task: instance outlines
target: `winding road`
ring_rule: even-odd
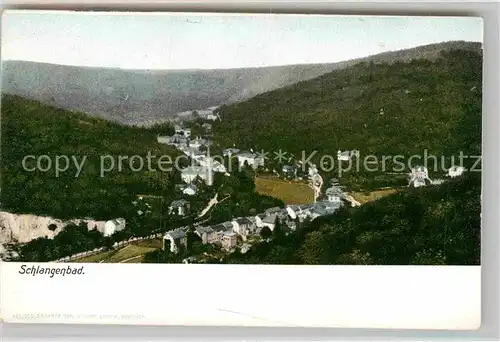
[[[209,210],[214,206],[222,202],[230,197],[230,195],[227,196],[220,201],[217,200],[218,194],[217,192],[214,197],[211,199],[207,205],[201,212],[197,217],[198,218],[200,218],[206,215]]]

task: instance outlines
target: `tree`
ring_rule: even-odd
[[[274,239],[279,243],[280,239],[281,241],[285,235],[284,233],[282,224],[280,219],[277,217],[275,221],[275,225],[273,231],[272,231]]]
[[[294,264],[298,261],[294,258],[293,252],[294,252],[293,248],[286,246],[279,245],[275,245],[271,250],[266,257],[266,261],[269,263],[274,264]]]
[[[186,251],[187,249],[188,253],[192,253],[196,248],[196,243],[201,244],[202,241],[199,235],[195,233],[194,225],[193,227],[192,224],[186,234],[187,244]]]
[[[419,265],[445,265],[447,264],[446,259],[441,251],[434,252],[433,250],[425,249],[427,250],[420,251],[415,254],[410,263],[410,264]]]
[[[260,236],[264,239],[266,239],[270,238],[273,234],[269,227],[266,226],[262,228],[260,232]]]
[[[354,249],[351,253],[342,255],[337,258],[336,263],[340,264],[349,265],[370,265],[374,264],[374,263],[369,254],[370,253],[364,253],[362,252],[358,249]]]
[[[323,233],[316,231],[311,233],[307,234],[306,238],[302,246],[299,251],[299,254],[303,264],[329,264],[328,255],[328,247],[325,243]]]
[[[103,245],[106,249],[111,250],[113,247],[114,242],[112,238],[108,236],[109,237],[104,237],[103,241]]]

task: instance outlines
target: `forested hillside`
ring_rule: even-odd
[[[225,259],[225,263],[273,264],[314,264],[379,265],[480,265],[481,219],[481,174],[472,172],[460,178],[452,180],[441,185],[423,188],[411,188],[357,208],[344,208],[334,215],[317,219],[311,223],[303,225],[296,234],[286,235],[275,230],[270,242],[262,242],[245,254],[235,253]]]
[[[167,132],[172,129],[168,126],[145,129],[121,125],[85,115],[43,105],[38,102],[17,97],[3,95],[2,100],[1,151],[2,209],[18,213],[28,213],[53,216],[61,219],[91,217],[95,219],[107,219],[127,215],[134,211],[131,203],[137,194],[157,193],[173,186],[168,173],[163,173],[162,178],[156,172],[149,172],[146,163],[140,172],[135,172],[131,169],[129,161],[124,159],[122,171],[118,169],[118,156],[142,156],[145,162],[148,151],[154,156],[168,155],[174,157],[178,155],[177,151],[156,142],[156,132]],[[46,171],[26,171],[22,164],[24,156],[38,156],[45,155],[51,158],[52,167]],[[111,155],[116,163],[112,171],[100,176],[101,164],[101,156]],[[70,160],[67,170],[55,176],[55,156],[67,156]],[[36,160],[32,158],[25,163],[31,169],[36,167]],[[78,168],[73,161],[72,156],[83,167],[81,173],[77,176]],[[47,160],[42,160],[40,165],[44,170],[49,166]],[[139,166],[137,157],[131,167],[137,170]],[[107,157],[105,167],[111,166],[111,159]],[[152,168],[157,169],[156,159],[152,159]],[[66,166],[60,159],[60,169]]]
[[[280,149],[299,156],[302,150],[310,153],[315,151],[336,156],[337,150],[360,150],[361,155],[403,155],[422,154],[425,148],[431,154],[447,156],[456,155],[462,150],[465,154],[478,155],[481,151],[482,53],[479,43],[474,50],[456,50],[442,51],[436,59],[414,59],[389,63],[364,62],[286,87],[256,96],[250,100],[221,108],[220,113],[222,120],[214,125],[215,139],[221,146],[236,146],[257,150],[276,151]]]

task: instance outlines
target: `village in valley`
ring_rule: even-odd
[[[482,24],[478,18],[417,18],[409,20],[348,16],[230,15],[174,13],[138,19],[139,14],[116,17],[102,16],[79,18],[77,14],[55,20],[60,27],[88,26],[89,32],[107,32],[85,40],[80,34],[60,36],[65,30],[50,24],[51,30],[25,28],[54,22],[54,14],[36,13],[37,20],[28,20],[14,10],[3,36],[2,54],[2,154],[0,214],[0,260],[17,262],[332,265],[480,265],[483,68]],[[137,28],[132,35],[120,26]]]
[[[257,241],[266,236],[265,230],[271,235],[277,225],[287,233],[293,232],[299,224],[307,220],[312,220],[320,216],[332,214],[343,205],[342,199],[344,195],[337,182],[333,182],[325,192],[324,198],[319,199],[323,181],[314,164],[308,168],[308,173],[300,178],[298,174],[301,165],[295,164],[285,164],[280,171],[272,170],[276,174],[290,181],[306,179],[314,197],[312,203],[267,208],[264,212],[242,217],[236,217],[232,220],[208,226],[201,223],[195,224],[195,234],[199,236],[203,244],[213,244],[228,252],[234,251],[238,247],[242,254],[249,250],[253,241]],[[177,184],[176,188],[181,190],[183,195],[196,197],[197,192],[196,181],[202,181],[208,186],[213,186],[214,178],[214,173],[221,173],[229,177],[231,163],[227,167],[210,155],[212,125],[208,121],[221,120],[216,111],[217,107],[211,107],[206,110],[192,111],[199,117],[205,118],[207,122],[200,125],[205,135],[193,137],[191,129],[178,123],[175,127],[175,134],[171,136],[157,136],[157,142],[173,146],[184,153],[192,161],[191,165],[181,170],[182,184]],[[233,146],[222,149],[222,156],[231,160],[237,161],[237,168],[249,167],[256,172],[261,169],[265,169],[265,157],[258,152],[241,150]],[[190,226],[185,226],[166,232],[163,238],[163,249],[176,253],[182,248],[187,248],[187,236]],[[172,201],[167,211],[182,217],[190,214],[190,201],[184,198]],[[207,215],[212,206],[219,203],[216,195],[196,218],[200,219]],[[197,262],[197,257],[189,257],[183,262]],[[352,205],[360,205],[354,201]]]
[[[365,203],[374,201],[408,187],[416,188],[442,184],[448,179],[461,176],[466,170],[461,166],[452,166],[442,178],[431,179],[427,168],[421,165],[411,168],[409,173],[399,173],[406,178],[405,185],[382,188],[368,194],[351,190],[339,175],[332,175],[321,171],[316,164],[291,157],[285,157],[282,151],[273,154],[240,148],[235,144],[226,147],[214,141],[214,128],[221,119],[216,106],[201,110],[184,112],[169,121],[170,133],[156,135],[156,143],[172,148],[187,160],[187,164],[173,170],[177,177],[168,176],[172,185],[167,196],[149,193],[137,194],[132,204],[131,220],[120,217],[103,221],[94,219],[72,220],[72,224],[83,225],[90,231],[94,230],[100,233],[108,243],[104,246],[64,257],[53,261],[60,262],[137,262],[202,263],[223,262],[224,258],[233,254],[244,255],[255,246],[270,242],[280,234],[287,236],[297,233],[316,219],[333,215],[343,207],[358,207]],[[359,150],[339,150],[334,157],[336,163],[350,163],[362,157]],[[232,197],[223,186],[226,179],[229,183],[240,182],[238,174],[245,173],[251,190],[236,189]],[[232,205],[240,209],[226,211],[224,216],[213,212],[233,200]],[[150,230],[138,235],[130,235],[129,228]],[[162,261],[153,256],[157,251],[168,257]],[[48,228],[56,232],[61,228],[52,222]],[[17,252],[9,250],[5,257],[15,258]],[[162,181],[166,174],[162,171],[154,174]],[[193,237],[201,247],[192,249]],[[255,194],[252,200],[242,201],[251,193]],[[390,178],[397,173],[386,173]]]
[[[157,142],[175,147],[190,159],[190,165],[180,170],[181,183],[175,185],[175,189],[179,196],[167,205],[167,214],[181,222],[187,217],[191,217],[193,223],[174,228],[165,227],[165,232],[161,234],[163,250],[175,254],[187,249],[189,232],[195,233],[203,245],[211,245],[223,253],[231,253],[237,250],[243,254],[252,248],[252,244],[269,238],[277,228],[285,234],[293,234],[300,225],[322,216],[331,215],[345,205],[354,207],[362,205],[346,191],[337,178],[330,178],[326,185],[316,166],[312,163],[303,167],[300,161],[287,160],[287,163],[280,163],[281,169],[272,171],[266,168],[266,161],[263,154],[252,151],[239,150],[236,146],[222,148],[222,155],[229,163],[224,166],[224,160],[219,160],[211,155],[212,137],[212,121],[221,120],[216,111],[217,107],[211,107],[206,110],[191,111],[198,119],[196,124],[191,120],[176,122],[174,135],[157,135]],[[231,175],[231,160],[238,169],[249,168],[256,174],[260,172],[269,174],[284,183],[306,186],[312,195],[308,203],[286,204],[282,207],[271,207],[260,213],[255,213],[212,224],[206,224],[211,210],[226,199],[217,196],[225,195],[217,192],[199,212],[192,212],[193,203],[198,200],[199,183],[209,187],[214,187],[214,174]],[[418,187],[441,184],[445,179],[430,179],[427,167],[415,166],[407,176],[409,187]],[[125,228],[125,223],[123,218],[107,222],[105,235],[110,235]],[[339,151],[336,156],[339,163],[360,157],[360,151]],[[212,256],[205,252],[201,255],[192,255],[183,259],[183,263],[199,263]],[[466,170],[462,167],[454,166],[448,170],[447,178],[459,177]],[[146,211],[138,210],[138,214],[142,215],[150,211],[151,205],[146,202]],[[147,201],[147,196],[141,196],[135,203]],[[108,222],[116,222],[115,226]],[[190,117],[185,113],[184,118]],[[192,133],[196,128],[197,134]]]

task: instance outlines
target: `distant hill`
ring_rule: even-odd
[[[386,54],[388,63],[366,61],[279,89],[258,95],[247,101],[221,107],[219,113],[223,121],[214,124],[215,140],[220,146],[230,146],[258,150],[263,149],[269,152],[281,150],[300,156],[301,152],[311,153],[315,151],[335,156],[338,150],[360,150],[362,155],[373,154],[380,156],[422,154],[425,148],[429,154],[440,156],[458,155],[460,151],[474,155],[481,154],[482,78],[482,52],[480,43],[444,44],[414,50],[413,53],[405,52]],[[415,56],[410,60],[401,57],[409,55]]]
[[[302,81],[311,79],[332,71],[351,66],[362,61],[372,61],[376,63],[390,63],[418,58],[434,60],[442,50],[466,49],[475,50],[480,49],[480,43],[454,42],[435,44],[399,51],[383,53],[374,56],[336,63],[219,70],[130,70],[56,65],[21,61],[3,61],[2,66],[3,93],[17,95],[40,101],[45,104],[65,109],[81,111],[110,120],[127,124],[146,125],[166,120],[169,116],[177,112],[198,109],[221,104],[229,104],[248,99],[256,95]]]

